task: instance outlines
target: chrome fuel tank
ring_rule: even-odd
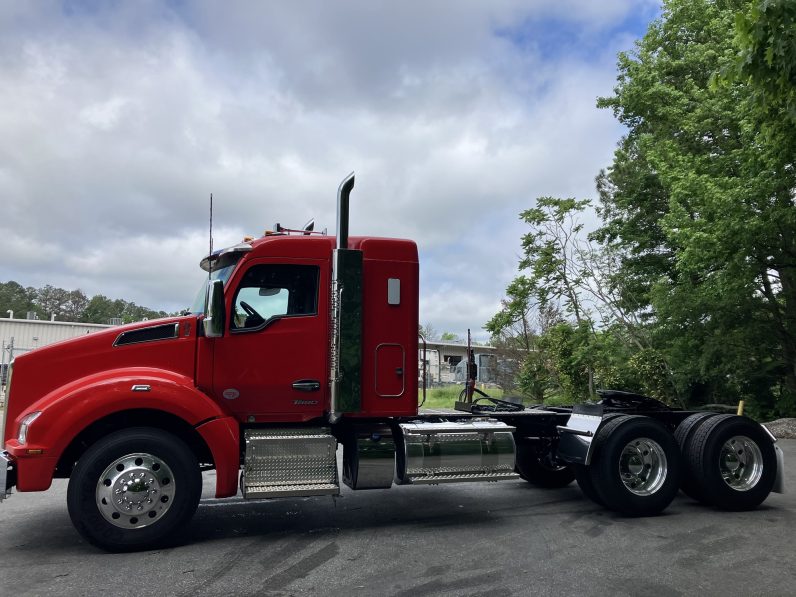
[[[400,424],[401,436],[397,452],[396,471],[396,484],[430,484],[475,481],[494,481],[519,478],[515,471],[515,445],[513,435],[515,428],[499,421],[488,419],[441,422],[430,422],[420,421]]]

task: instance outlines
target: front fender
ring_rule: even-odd
[[[73,382],[46,395],[20,414],[14,422],[14,436],[6,443],[6,448],[15,458],[36,460],[39,464],[27,463],[19,469],[37,470],[38,480],[24,483],[26,490],[47,489],[50,485],[55,465],[64,450],[81,431],[98,420],[119,411],[135,409],[149,409],[163,411],[178,417],[194,427],[229,414],[207,396],[195,389],[192,379],[169,371],[145,368],[107,371]],[[22,418],[34,410],[42,413],[29,427],[26,444],[20,445],[16,438]],[[46,478],[46,486],[41,487]],[[18,489],[23,489],[21,481]]]

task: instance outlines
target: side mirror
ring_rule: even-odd
[[[208,286],[205,309],[205,316],[203,322],[204,335],[209,338],[221,337],[224,331],[225,323],[224,289],[222,280],[212,280]]]

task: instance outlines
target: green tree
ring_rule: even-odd
[[[98,294],[89,299],[81,318],[82,322],[108,324],[111,319],[116,318],[122,318],[123,305],[108,298],[103,295]]]
[[[736,77],[751,83],[753,96],[766,109],[775,113],[782,111],[784,116],[796,122],[796,4],[791,0],[758,0],[752,3],[748,12],[738,14],[736,18],[736,42],[740,49],[733,69],[725,69],[725,77],[728,70]]]
[[[28,311],[34,311],[34,305],[35,289],[31,288],[26,288],[14,281],[4,282],[0,282],[0,317],[8,317],[7,311],[12,311],[15,318],[25,318]]]
[[[746,14],[746,1],[667,0],[661,18],[653,23],[633,52],[620,54],[618,83],[613,97],[600,99],[599,105],[610,108],[628,129],[610,169],[598,178],[604,224],[594,237],[612,245],[622,256],[617,279],[626,278],[624,298],[652,323],[653,342],[664,351],[682,388],[694,399],[763,396],[782,381],[779,394],[783,408],[792,408],[796,390],[796,217],[792,141],[771,134],[771,113],[761,111],[753,88],[742,80],[723,85],[711,84],[719,73],[732,68],[738,53],[732,34],[736,14]],[[751,375],[749,362],[756,371],[767,371],[765,378]],[[745,379],[757,379],[757,386],[751,389]],[[774,362],[764,364],[773,354]]]
[[[454,333],[450,332],[444,332],[440,335],[439,339],[444,342],[458,342],[460,339],[458,335]]]

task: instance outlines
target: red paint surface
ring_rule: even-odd
[[[215,497],[220,498],[233,496],[237,493],[240,455],[239,424],[232,416],[220,419],[216,419],[207,423],[200,425],[197,430],[210,448],[216,467],[216,490]]]
[[[419,264],[416,244],[410,240],[358,237],[351,237],[350,248],[363,250],[363,298],[362,411],[353,417],[408,416],[417,414],[417,367],[419,280]],[[388,278],[398,278],[401,282],[400,305],[389,305],[387,301]],[[394,372],[398,366],[397,347],[401,347],[405,356],[402,380]],[[396,397],[387,397],[388,390],[400,387],[403,381],[403,393]],[[386,344],[398,345],[388,349],[379,359],[377,372],[377,351],[382,352],[379,347]]]
[[[321,418],[329,407],[329,291],[334,238],[318,236],[273,236],[252,241],[253,249],[241,261],[226,287],[227,314],[231,309],[234,292],[246,268],[256,263],[304,263],[319,266],[320,274],[317,315],[286,317],[256,333],[230,334],[228,328],[223,338],[211,339],[197,336],[197,327],[202,323],[192,316],[137,323],[54,344],[20,356],[15,361],[12,390],[7,405],[6,448],[18,461],[19,489],[25,492],[49,488],[57,459],[76,435],[95,421],[112,413],[133,409],[152,409],[167,412],[196,427],[212,452],[217,470],[217,497],[236,494],[239,464],[239,423],[248,421],[297,423]],[[352,236],[348,247],[363,251],[363,297],[362,409],[352,417],[374,417],[412,415],[417,413],[417,349],[419,274],[417,247],[413,241]],[[181,325],[178,338],[114,347],[113,343],[121,332],[175,321]],[[30,427],[26,446],[16,445],[20,419],[36,409],[43,413]],[[387,279],[401,279],[400,305],[387,304]],[[293,391],[292,382],[302,379],[317,379],[322,385],[318,392]],[[150,392],[131,392],[132,385],[149,384]],[[231,400],[224,397],[224,389],[236,389],[238,396]],[[29,449],[43,450],[41,455],[27,455]]]

